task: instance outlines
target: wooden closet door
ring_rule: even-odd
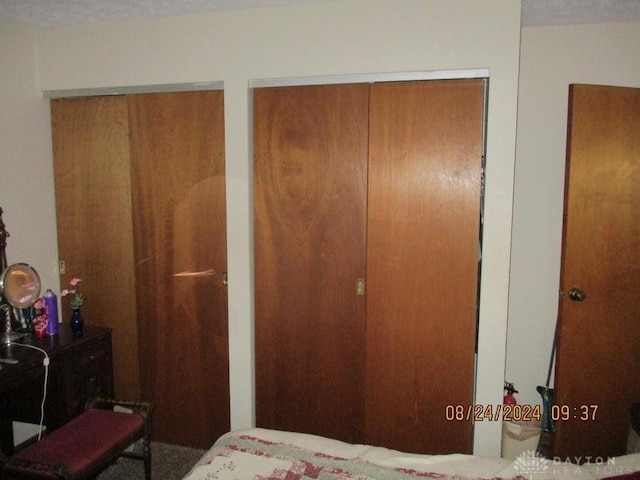
[[[354,442],[362,441],[364,365],[364,297],[356,294],[356,279],[365,277],[366,180],[368,101],[368,85],[333,85],[255,89],[254,97],[255,294],[256,362],[256,409],[258,426],[317,434]]]
[[[65,262],[66,271],[60,275],[61,288],[66,288],[73,277],[83,278],[81,286],[88,299],[82,309],[85,323],[110,327],[114,330],[112,338],[115,390],[117,397],[136,400],[140,398],[132,221],[128,118],[126,97],[121,96],[51,100],[51,114],[59,258]],[[61,314],[65,323],[59,328],[69,328],[70,308],[67,300],[63,299]]]
[[[365,432],[366,442],[411,452],[442,453],[472,451],[472,421],[448,421],[445,414],[447,405],[467,407],[473,403],[477,294],[484,100],[484,80],[474,79],[374,84],[371,91],[367,250],[367,314]]]
[[[229,430],[229,387],[228,358],[227,292],[222,276],[226,269],[225,182],[224,156],[223,91],[192,92],[133,95],[128,97],[130,115],[136,293],[137,298],[141,381],[143,396],[155,403],[154,440],[207,449],[220,435]]]
[[[640,239],[640,89],[591,85],[571,85],[569,93],[569,117],[563,241],[561,270],[557,360],[554,393],[556,425],[553,454],[563,459],[604,458],[626,454],[630,405],[640,401]],[[571,289],[583,290],[585,297],[581,302],[570,296]]]

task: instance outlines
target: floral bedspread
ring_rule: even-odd
[[[284,441],[265,435],[256,436],[249,432],[223,436],[192,470],[185,480],[305,480],[309,479],[326,480],[416,480],[420,479],[465,480],[484,478],[507,478],[515,480],[527,480],[525,476],[513,475],[506,477],[480,477],[454,473],[443,473],[413,466],[411,460],[420,460],[419,456],[411,455],[398,465],[389,455],[380,455],[380,452],[400,453],[385,449],[350,444],[322,439],[314,450],[314,444],[296,441],[301,438],[305,441],[314,437],[297,433],[292,442]],[[471,457],[460,455],[457,459]],[[332,445],[327,442],[333,442],[337,445]],[[423,456],[429,458],[439,456]]]
[[[425,479],[448,480],[597,480],[617,478],[621,480],[635,480],[640,478],[640,452],[589,464],[581,465],[560,460],[548,460],[537,457],[534,452],[524,452],[515,460],[459,454],[441,455],[426,455],[406,453],[375,446],[351,444],[323,437],[306,434],[254,428],[230,432],[222,436],[200,460],[183,480],[416,480]]]

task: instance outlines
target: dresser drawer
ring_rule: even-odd
[[[76,414],[80,413],[84,408],[86,401],[94,397],[99,396],[112,397],[111,385],[112,383],[111,372],[107,364],[95,364],[93,367],[84,371],[80,374],[74,376],[72,383],[72,392],[68,402],[72,412]]]
[[[101,340],[87,344],[75,349],[72,354],[72,360],[71,364],[73,372],[77,374],[81,374],[86,371],[94,369],[96,365],[101,365],[105,363],[110,363],[111,359],[111,348],[108,340]]]
[[[96,396],[104,396],[109,397],[113,395],[113,384],[112,355],[110,337],[105,336],[75,346],[69,353],[67,379],[67,408],[70,419],[82,411],[87,400]]]

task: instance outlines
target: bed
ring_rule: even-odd
[[[621,480],[640,480],[640,453],[605,460],[597,459],[591,464],[579,465],[538,458],[531,452],[525,452],[514,461],[498,458],[487,458],[464,454],[436,455],[410,454],[384,448],[365,445],[355,445],[313,435],[255,428],[230,432],[221,436],[182,480],[306,480],[310,479],[327,480],[408,480],[431,479],[446,480],[511,479],[515,480],[554,479],[560,480],[617,478]]]

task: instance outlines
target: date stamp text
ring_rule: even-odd
[[[542,407],[540,405],[520,404],[473,405],[449,404],[445,406],[445,420],[450,421],[513,421],[517,422],[524,421],[540,421],[543,415]],[[587,421],[595,421],[598,408],[597,404],[585,405],[587,404],[573,407],[568,405],[551,405],[548,414],[552,421],[566,421],[570,420]]]

